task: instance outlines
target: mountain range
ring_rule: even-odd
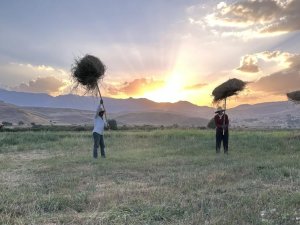
[[[99,101],[96,97],[89,96],[67,95],[63,95],[55,97],[46,94],[18,92],[0,89],[0,121],[8,121],[16,123],[21,120],[27,123],[33,122],[43,124],[51,123],[70,124],[91,124],[95,110]],[[176,124],[182,126],[206,126],[207,122],[214,116],[214,108],[206,106],[198,106],[186,101],[181,101],[174,103],[157,103],[144,98],[136,99],[132,98],[124,99],[105,98],[103,98],[108,117],[117,120],[118,124],[131,125],[171,125]],[[280,102],[270,102],[251,105],[245,104],[227,110],[232,126],[236,127],[289,128],[300,128],[300,119],[299,106],[286,101]]]
[[[177,114],[189,116],[200,117],[208,118],[208,115],[213,113],[214,109],[210,107],[202,106],[198,106],[186,101],[182,101],[175,103],[157,103],[144,98],[136,99],[132,98],[124,99],[118,99],[103,97],[106,111],[113,114],[123,113],[138,112],[148,112],[152,111],[161,112],[171,112]],[[97,107],[99,101],[96,97],[90,96],[80,96],[71,94],[54,97],[46,94],[34,93],[30,93],[11,91],[0,89],[0,100],[12,104],[19,106],[41,107],[54,108],[66,108],[84,110],[90,110],[94,111]]]

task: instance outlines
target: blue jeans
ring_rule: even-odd
[[[98,157],[98,149],[100,145],[101,152],[101,156],[104,157],[105,157],[105,149],[104,151],[105,147],[104,142],[103,135],[101,135],[95,132],[93,132],[94,144],[93,153],[93,157],[96,158]]]

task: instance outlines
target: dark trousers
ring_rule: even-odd
[[[93,132],[94,144],[93,153],[93,157],[96,158],[98,157],[98,149],[100,145],[101,152],[101,156],[104,157],[105,157],[105,149],[104,151],[105,147],[104,142],[103,135],[101,135],[95,132]]]
[[[224,153],[228,153],[228,145],[229,133],[228,129],[225,129],[224,134],[223,133],[223,129],[217,128],[216,131],[216,152],[219,153],[220,151],[222,141],[223,141]]]

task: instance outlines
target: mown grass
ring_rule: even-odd
[[[107,159],[92,160],[92,137],[90,132],[57,132],[51,131],[29,132],[0,132],[0,224],[180,224],[209,224],[228,225],[259,224],[263,225],[280,224],[292,225],[300,224],[300,131],[231,131],[230,136],[230,155],[215,155],[214,132],[206,130],[168,130],[107,132],[105,136]]]

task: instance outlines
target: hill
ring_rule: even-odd
[[[26,124],[34,123],[39,124],[49,124],[49,120],[48,119],[45,115],[38,112],[30,111],[31,110],[26,110],[20,107],[18,107],[14,105],[5,103],[2,101],[0,101],[0,121],[4,121],[9,122],[16,124],[20,121],[24,122]]]
[[[122,113],[120,114],[135,112],[166,112],[178,114],[195,117],[196,116],[207,118],[213,113],[214,109],[210,107],[202,106],[198,106],[186,101],[182,101],[174,103],[160,103],[154,102],[144,98],[136,99],[132,98],[124,99],[116,99],[104,97],[104,101],[107,112],[115,114]],[[97,98],[90,96],[81,96],[69,94],[55,97],[45,94],[34,93],[30,93],[11,91],[0,89],[0,100],[9,103],[20,106],[37,107],[60,108],[65,108],[85,110],[90,110],[94,111],[96,108],[99,100]]]
[[[12,123],[16,124],[20,121],[26,124],[36,123],[37,124],[52,124],[77,125],[92,124],[94,116],[94,111],[63,108],[32,107],[22,107],[0,102],[0,121],[12,122]],[[119,125],[140,125],[169,126],[177,124],[179,126],[206,126],[208,120],[201,118],[195,118],[171,113],[159,112],[139,112],[135,113],[115,114],[108,114],[108,119],[115,119]]]
[[[93,111],[85,110],[81,110],[66,108],[57,108],[37,107],[22,107],[26,110],[28,110],[35,113],[44,115],[52,124],[64,124],[68,125],[71,124],[80,125],[87,124],[91,124],[93,123],[94,113]]]
[[[256,127],[261,128],[300,128],[300,119],[299,106],[293,103],[286,101],[283,102],[273,102],[261,103],[253,105],[241,105],[232,109],[228,110],[228,115],[230,115],[231,121],[233,126]]]
[[[192,126],[191,124],[203,124],[204,120],[210,120],[214,115],[214,108],[205,106],[198,106],[186,101],[181,101],[174,103],[157,103],[144,98],[136,99],[131,98],[125,99],[104,98],[105,106],[110,118],[115,118],[124,124],[146,124],[153,125],[160,121],[160,125],[169,124],[182,124]],[[4,101],[10,104],[21,106],[23,110],[29,110],[29,113],[61,123],[74,124],[80,124],[91,123],[93,114],[97,106],[99,99],[89,96],[65,95],[54,97],[44,94],[16,92],[0,89],[0,100]],[[300,128],[300,119],[299,106],[286,101],[280,102],[269,102],[250,105],[241,105],[226,111],[230,119],[231,126],[236,127],[265,128]]]
[[[176,114],[159,112],[141,112],[139,113],[130,113],[115,117],[116,121],[121,124],[132,125],[151,125],[158,126],[162,125],[165,126],[169,126],[176,125],[186,127],[202,127],[207,125],[208,121],[207,119],[200,118],[188,117]]]

